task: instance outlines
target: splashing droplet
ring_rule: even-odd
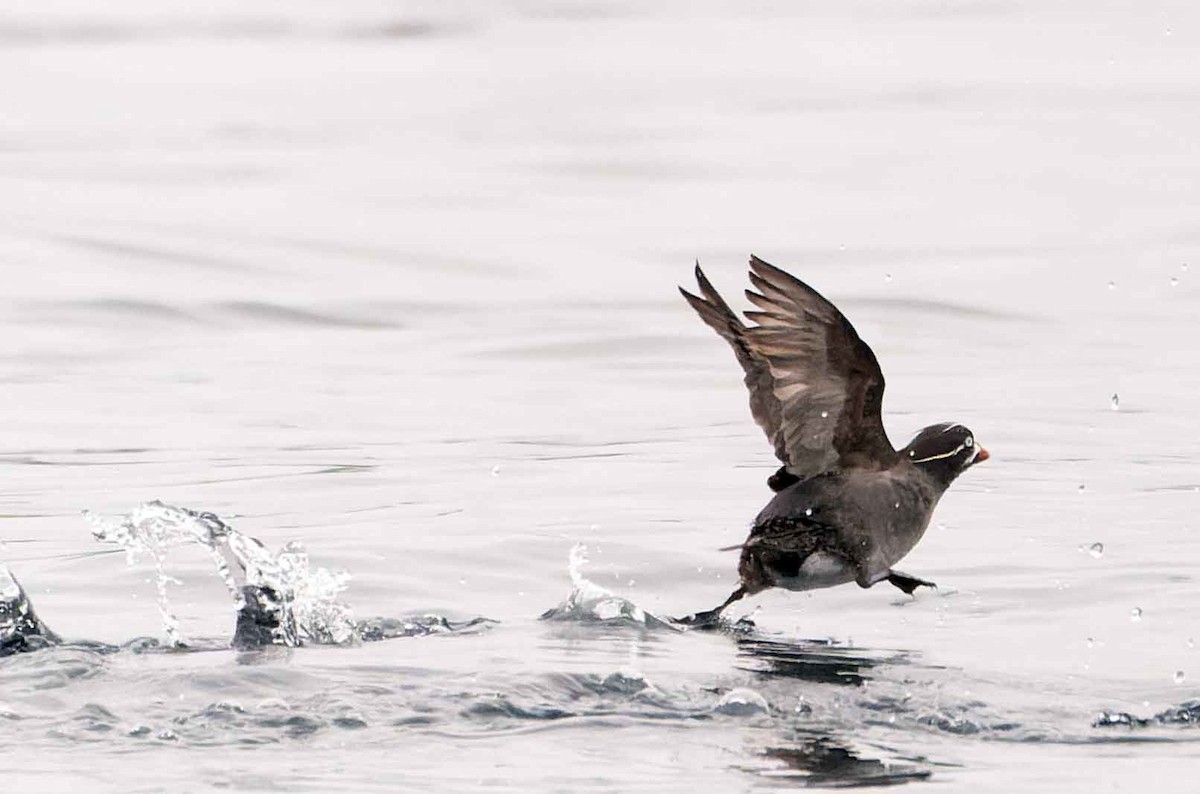
[[[1091,543],[1087,548],[1087,552],[1094,558],[1099,558],[1103,556],[1104,552],[1104,548],[1103,544],[1099,542]]]
[[[1135,622],[1140,621],[1143,614],[1143,610],[1139,607],[1134,607],[1130,613],[1130,619]]]
[[[1120,404],[1120,399],[1118,393],[1113,393],[1110,399],[1111,408],[1115,411],[1119,410]]]
[[[1176,685],[1185,683],[1186,677],[1185,672],[1181,670],[1177,670],[1173,676],[1173,680]]]

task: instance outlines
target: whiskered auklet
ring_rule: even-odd
[[[926,427],[902,450],[892,448],[880,418],[885,381],[875,355],[837,308],[807,284],[752,255],[749,276],[754,289],[744,293],[759,310],[744,312],[751,325],[743,324],[696,265],[700,297],[679,289],[704,322],[730,343],[744,371],[753,417],[765,432],[783,466],[767,480],[775,496],[757,516],[747,541],[740,545],[739,586],[718,608],[683,619],[690,624],[712,623],[732,602],[772,587],[801,591],[855,582],[864,589],[886,580],[908,594],[929,582],[892,569],[921,539],[939,499],[959,473],[990,456],[966,427],[952,422]]]

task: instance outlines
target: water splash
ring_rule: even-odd
[[[1160,712],[1148,718],[1141,718],[1128,712],[1112,711],[1105,711],[1098,715],[1091,725],[1096,728],[1111,727],[1124,727],[1135,728],[1178,725],[1191,726],[1200,724],[1200,701],[1190,700]]]
[[[588,562],[586,545],[579,543],[570,550],[568,568],[573,590],[565,601],[540,617],[545,620],[615,623],[654,628],[675,628],[672,624],[654,615],[626,598],[619,596],[587,579],[581,571]]]
[[[85,511],[97,540],[114,543],[125,549],[130,565],[146,553],[154,560],[158,605],[168,639],[175,647],[183,644],[177,618],[169,606],[168,584],[179,583],[165,572],[166,553],[175,546],[198,543],[209,551],[218,572],[239,609],[239,637],[248,619],[267,632],[262,641],[293,647],[306,641],[322,644],[347,644],[359,639],[350,607],[338,601],[338,595],[348,586],[350,574],[313,566],[301,543],[289,543],[275,554],[257,540],[235,530],[214,514],[168,505],[157,500],[141,504],[126,515],[110,520]]]
[[[38,618],[24,590],[6,565],[0,563],[0,657],[14,653],[37,649],[60,641],[56,635],[44,626]]]
[[[713,710],[717,713],[730,716],[745,716],[768,715],[772,712],[769,703],[765,697],[753,689],[745,688],[736,688],[723,694]]]
[[[353,614],[348,606],[338,601],[338,595],[348,587],[350,574],[343,571],[334,572],[322,567],[313,568],[307,552],[301,543],[289,542],[277,553],[273,553],[257,540],[230,529],[228,541],[234,555],[245,571],[246,585],[241,591],[245,597],[248,590],[261,600],[265,595],[281,613],[273,643],[294,647],[306,640],[319,644],[346,644],[358,640]]]

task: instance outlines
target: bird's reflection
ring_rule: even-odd
[[[798,735],[794,741],[785,745],[770,747],[763,751],[763,757],[783,765],[758,771],[763,776],[793,785],[800,783],[807,787],[832,787],[841,788],[897,785],[930,778],[931,772],[912,763],[891,762],[862,756],[845,746],[833,737],[817,735]]]
[[[738,651],[742,669],[768,676],[792,678],[815,683],[853,685],[860,685],[871,677],[869,671],[882,664],[898,664],[907,662],[910,658],[903,652],[866,649],[840,646],[824,640],[784,641],[754,637],[738,638]]]

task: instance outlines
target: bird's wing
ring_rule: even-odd
[[[746,295],[759,310],[744,313],[752,325],[742,323],[696,265],[700,296],[679,290],[704,321],[730,343],[744,370],[753,418],[762,427],[788,471],[802,480],[824,472],[854,467],[886,468],[898,458],[882,426],[881,411],[885,382],[875,356],[838,309],[808,285],[752,255],[749,278],[756,291],[746,290]]]

